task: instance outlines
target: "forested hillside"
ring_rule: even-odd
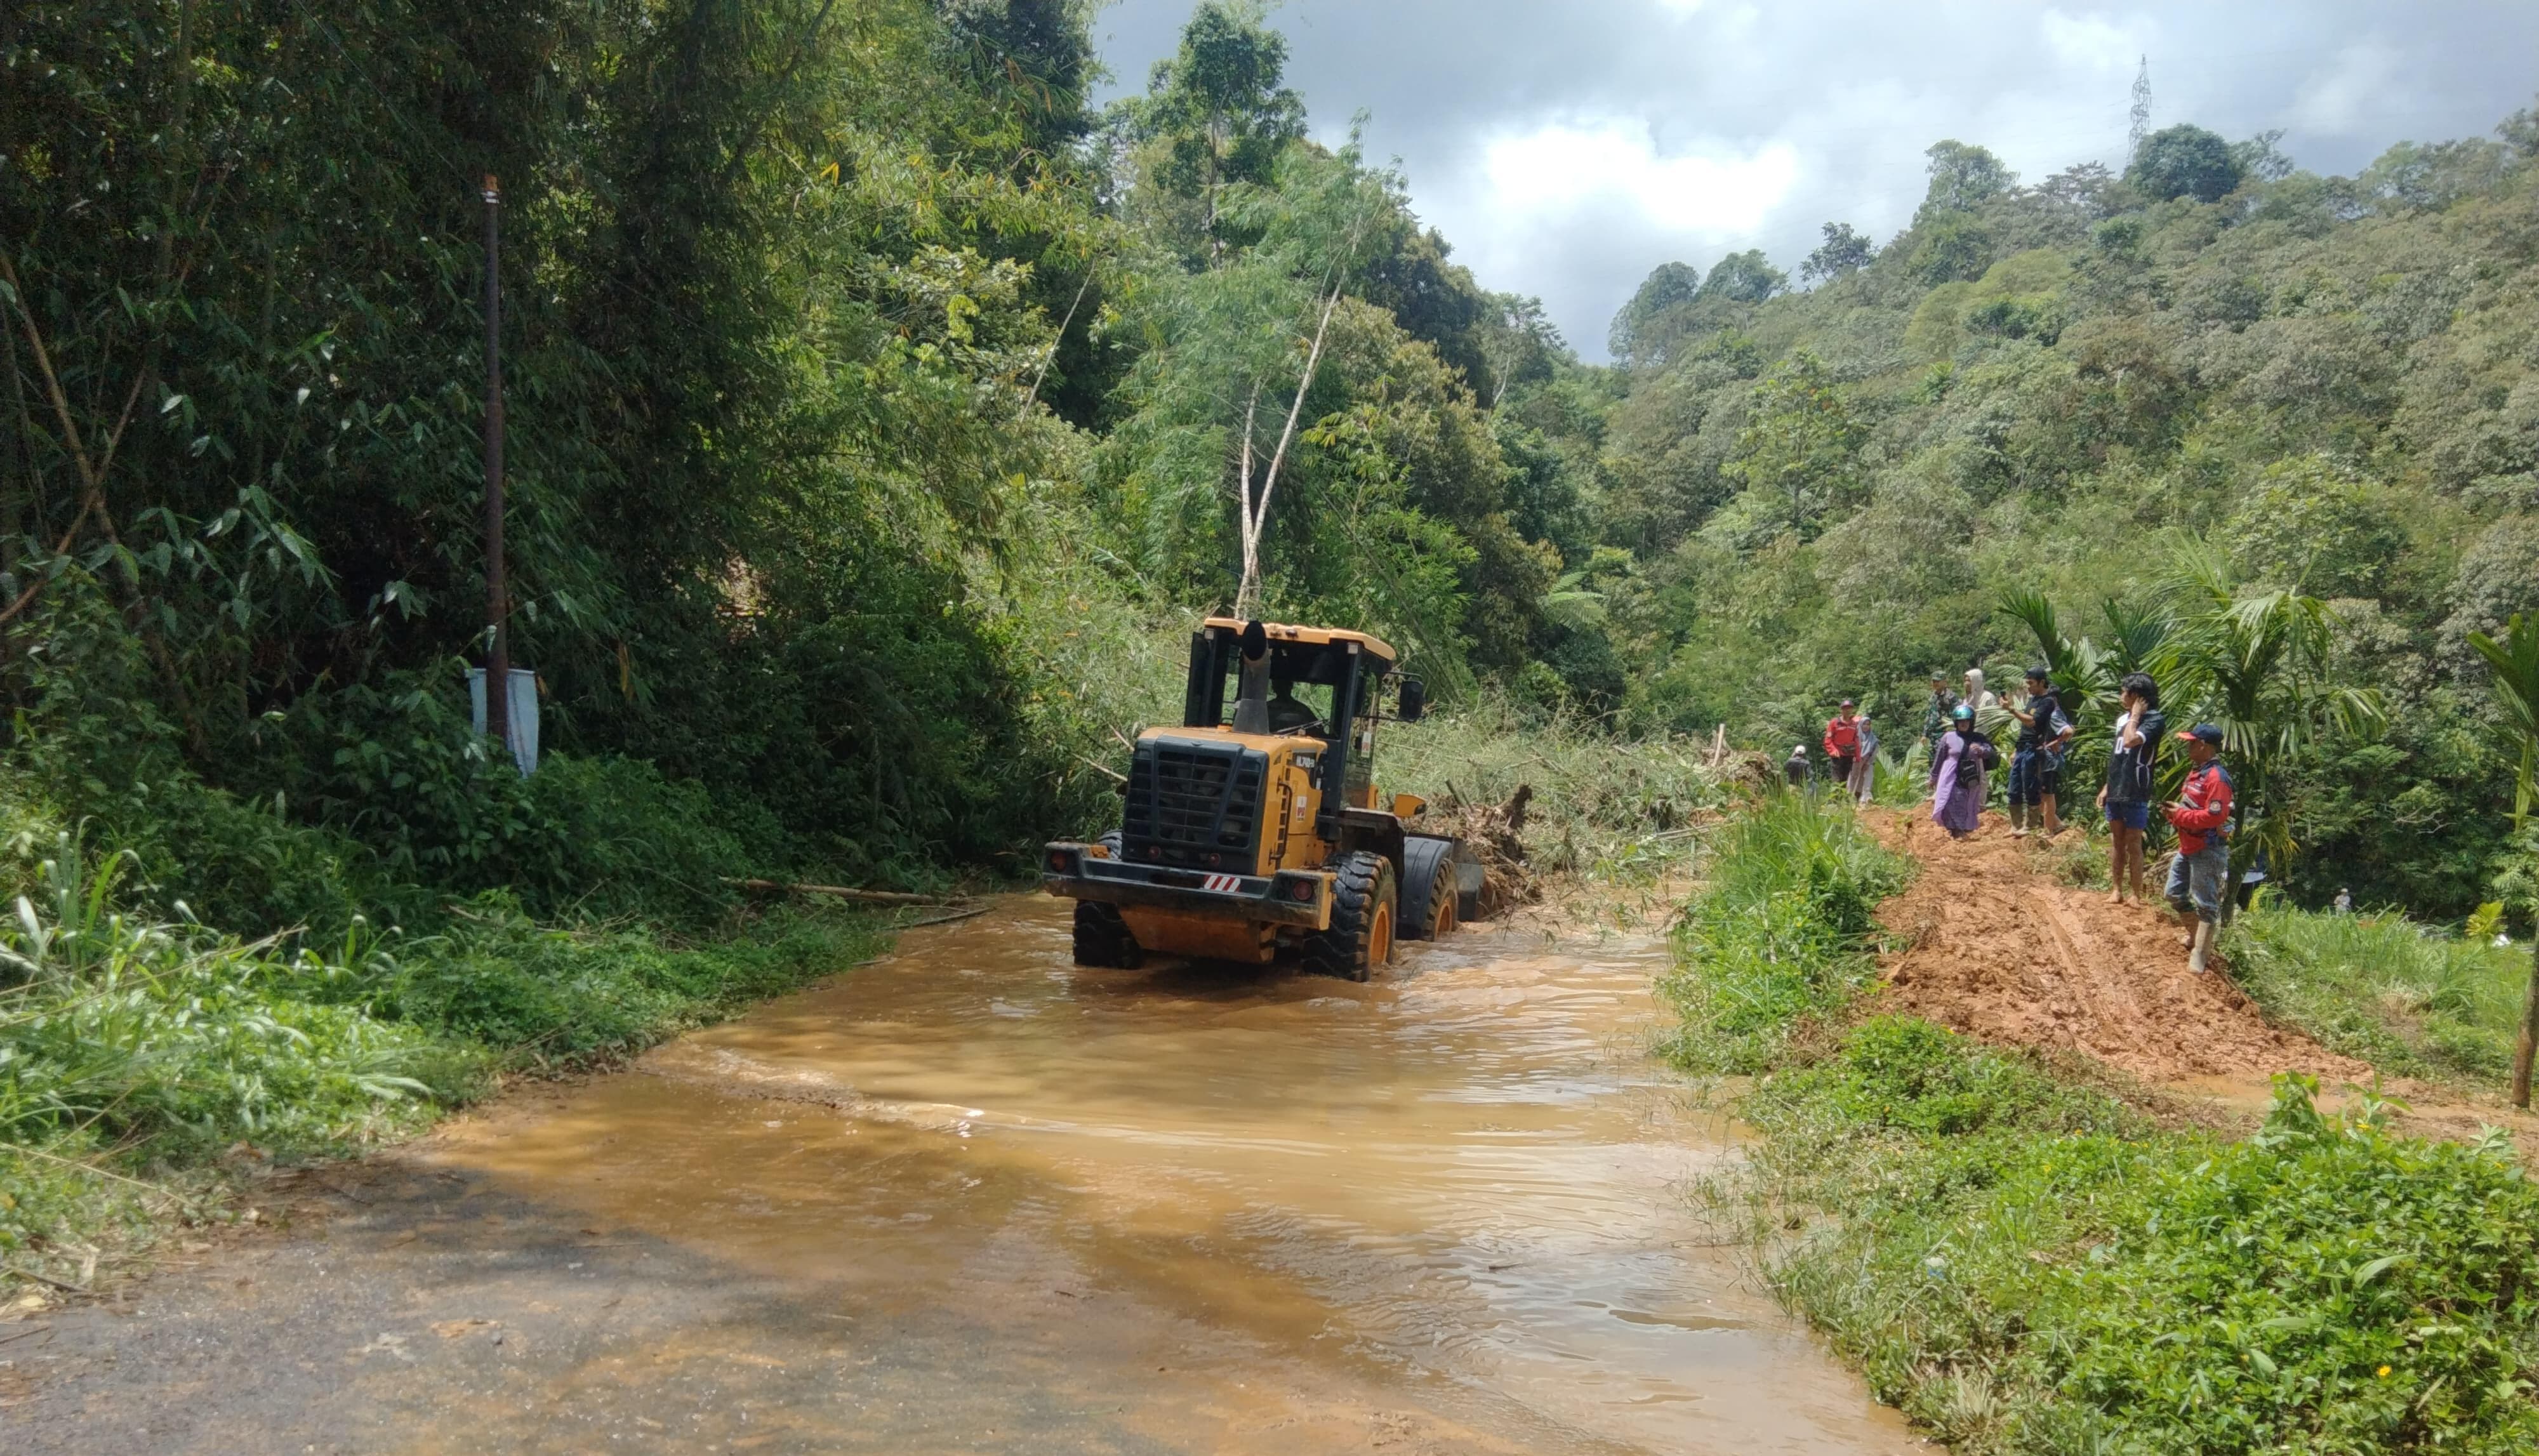
[[[135,891],[242,932],[435,915],[446,894],[503,890],[531,914],[711,923],[731,873],[811,870],[863,883],[921,883],[1102,815],[1116,738],[1171,702],[1177,631],[1207,607],[1359,622],[1401,642],[1447,702],[1494,693],[1626,734],[1688,730],[1786,744],[1846,692],[1898,719],[1932,666],[2013,668],[2040,649],[2006,594],[2037,592],[2100,660],[2191,627],[2195,603],[2280,587],[2309,622],[2267,807],[2302,895],[2337,886],[2449,917],[2496,893],[2511,761],[2464,637],[2539,600],[2537,124],[2524,112],[2488,139],[2398,147],[2357,178],[2315,177],[2272,147],[2173,126],[2119,174],[2091,164],[2024,185],[1979,145],[1937,144],[1922,212],[1884,246],[1839,224],[1791,278],[1759,253],[1658,268],[1613,323],[1614,366],[1582,365],[1528,300],[1484,292],[1409,209],[1405,178],[1312,140],[1261,11],[1206,3],[1139,94],[1096,109],[1086,6],[1071,0],[768,0],[713,5],[240,4],[22,5],[0,27],[0,233],[9,264],[4,549],[11,785],[25,820],[138,852]],[[478,186],[502,183],[515,660],[540,672],[548,766],[522,783],[468,731],[463,670],[483,649]]]
[[[2262,139],[2234,145],[2191,125],[2156,132],[2124,174],[2088,163],[2024,185],[1984,148],[1944,140],[1930,149],[1928,197],[1908,228],[1881,247],[1838,223],[1791,280],[1758,253],[1657,268],[1613,322],[1613,370],[1571,368],[1509,391],[1498,428],[1513,457],[1588,508],[1553,527],[1575,581],[1546,655],[1567,688],[1639,731],[1728,727],[1757,744],[1808,741],[1833,699],[1856,694],[1904,733],[1918,729],[1926,672],[1982,663],[2001,684],[2040,658],[2037,606],[2055,606],[2067,648],[2090,636],[2104,660],[2157,659],[2162,640],[2263,598],[2290,624],[2275,677],[2265,813],[2297,848],[2289,883],[2313,904],[2350,885],[2357,898],[2452,918],[2497,895],[2518,752],[2466,641],[2539,599],[2539,120],[2524,110],[2486,139],[2396,146],[2356,178],[2314,176]],[[2188,702],[2223,711],[2210,673]]]

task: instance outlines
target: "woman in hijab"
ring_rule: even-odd
[[[1955,838],[1963,838],[1978,826],[1985,783],[1978,742],[1987,742],[1973,725],[1973,710],[1963,703],[1953,709],[1952,726],[1942,739],[1934,788],[1932,818]]]

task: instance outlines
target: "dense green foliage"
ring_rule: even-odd
[[[1687,1067],[1765,1073],[1736,1108],[1760,1136],[1732,1208],[1751,1211],[1774,1287],[1864,1368],[1875,1388],[1959,1451],[1979,1453],[2520,1450],[2538,1436],[2539,1192],[2503,1138],[2473,1146],[2393,1136],[2376,1097],[2336,1121],[2315,1111],[2315,1083],[2285,1076],[2263,1130],[2244,1143],[2162,1126],[2074,1068],[1980,1045],[1922,1020],[1875,1016],[1831,1037],[1790,1038],[1825,1002],[1798,975],[1755,969],[1765,947],[1835,987],[1849,945],[1825,929],[1893,887],[1888,866],[1844,848],[1849,812],[1782,795],[1724,831],[1669,989],[1685,1017],[1674,1051]],[[2240,933],[2287,940],[2286,920],[2338,920],[2277,911]]]
[[[1909,227],[1882,247],[1834,223],[1792,293],[1749,256],[1658,267],[1613,322],[1617,371],[1562,366],[1500,402],[1498,431],[1548,462],[1585,534],[1556,538],[1601,611],[1563,633],[1602,639],[1568,687],[1643,728],[1729,731],[1774,751],[1813,732],[1840,696],[1858,696],[1892,733],[1918,725],[1923,673],[1981,663],[1999,688],[2037,659],[2036,633],[2004,603],[2032,594],[2112,659],[2143,628],[2154,647],[2185,627],[2202,660],[2160,664],[2174,720],[2276,700],[2232,729],[2234,772],[2249,749],[2278,882],[2314,905],[2341,887],[2437,919],[2465,916],[2511,862],[2495,797],[2517,756],[2468,639],[2539,604],[2539,165],[2528,111],[2488,140],[2399,146],[2352,179],[2295,171],[2266,137],[2233,146],[2193,125],[2156,132],[2122,177],[2088,164],[2024,185],[1985,149],[1952,141],[1931,148],[1928,197]],[[2228,610],[2272,601],[2279,654],[2254,630],[2227,643]],[[2106,720],[2085,711],[2083,780]]]
[[[2079,623],[2195,616],[2191,558],[2233,599],[2315,600],[2288,693],[2309,706],[2369,686],[2377,712],[2248,728],[2277,881],[2462,915],[2507,862],[2503,826],[2475,807],[2507,761],[2468,640],[2534,598],[2532,124],[2515,117],[2497,140],[2400,145],[2357,178],[2324,178],[2188,124],[2154,133],[2121,175],[2084,165],[2027,186],[1980,145],[1934,145],[1924,205],[1884,247],[1839,223],[1791,278],[1758,251],[1657,268],[1613,323],[1615,368],[1581,366],[1529,301],[1484,292],[1407,207],[1404,178],[1313,142],[1261,7],[1209,0],[1139,95],[1092,112],[1087,11],[1073,0],[475,8],[461,0],[386,0],[337,9],[64,2],[24,8],[0,36],[0,221],[11,268],[0,532],[17,752],[56,797],[247,931],[321,919],[303,878],[253,865],[327,866],[375,904],[403,885],[513,890],[534,915],[581,907],[711,920],[721,872],[794,866],[909,883],[1099,816],[1111,735],[1170,708],[1169,627],[1230,598],[1242,566],[1236,497],[1263,492],[1262,609],[1383,631],[1450,697],[1495,678],[1526,703],[1619,725],[1790,742],[1844,692],[1903,714],[1925,669],[1979,660],[2010,677],[2031,647],[2004,598],[2027,590]],[[457,664],[479,646],[477,175],[504,177],[515,659],[537,666],[553,755],[600,765],[518,791],[466,731]],[[699,827],[679,864],[632,863],[584,843],[627,794]],[[2230,689],[2210,672],[2182,695],[2224,712]],[[1098,662],[1053,627],[1097,624]]]

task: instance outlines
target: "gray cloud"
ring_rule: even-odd
[[[2105,5],[1839,0],[1770,6],[1725,0],[1290,0],[1272,19],[1290,37],[1289,79],[1311,105],[1317,134],[1335,140],[1365,109],[1370,156],[1401,159],[1415,204],[1490,288],[1540,295],[1575,346],[1600,358],[1608,319],[1651,267],[1675,257],[1703,267],[1724,252],[1758,245],[1793,272],[1825,220],[1848,221],[1883,239],[1902,227],[1919,201],[1923,148],[1944,136],[1988,146],[2031,179],[2082,161],[2121,162],[2136,57],[2150,56],[2157,125],[2191,119],[2235,139],[2279,126],[2297,163],[2322,173],[2353,173],[2393,142],[2481,135],[2539,90],[2539,8],[2520,0]],[[1151,62],[1172,50],[1190,0],[1120,0],[1094,22],[1114,94],[1142,86]]]

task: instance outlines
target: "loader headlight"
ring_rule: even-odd
[[[1050,848],[1045,855],[1045,866],[1048,872],[1063,875],[1071,875],[1077,873],[1079,859],[1077,852],[1069,849]]]

